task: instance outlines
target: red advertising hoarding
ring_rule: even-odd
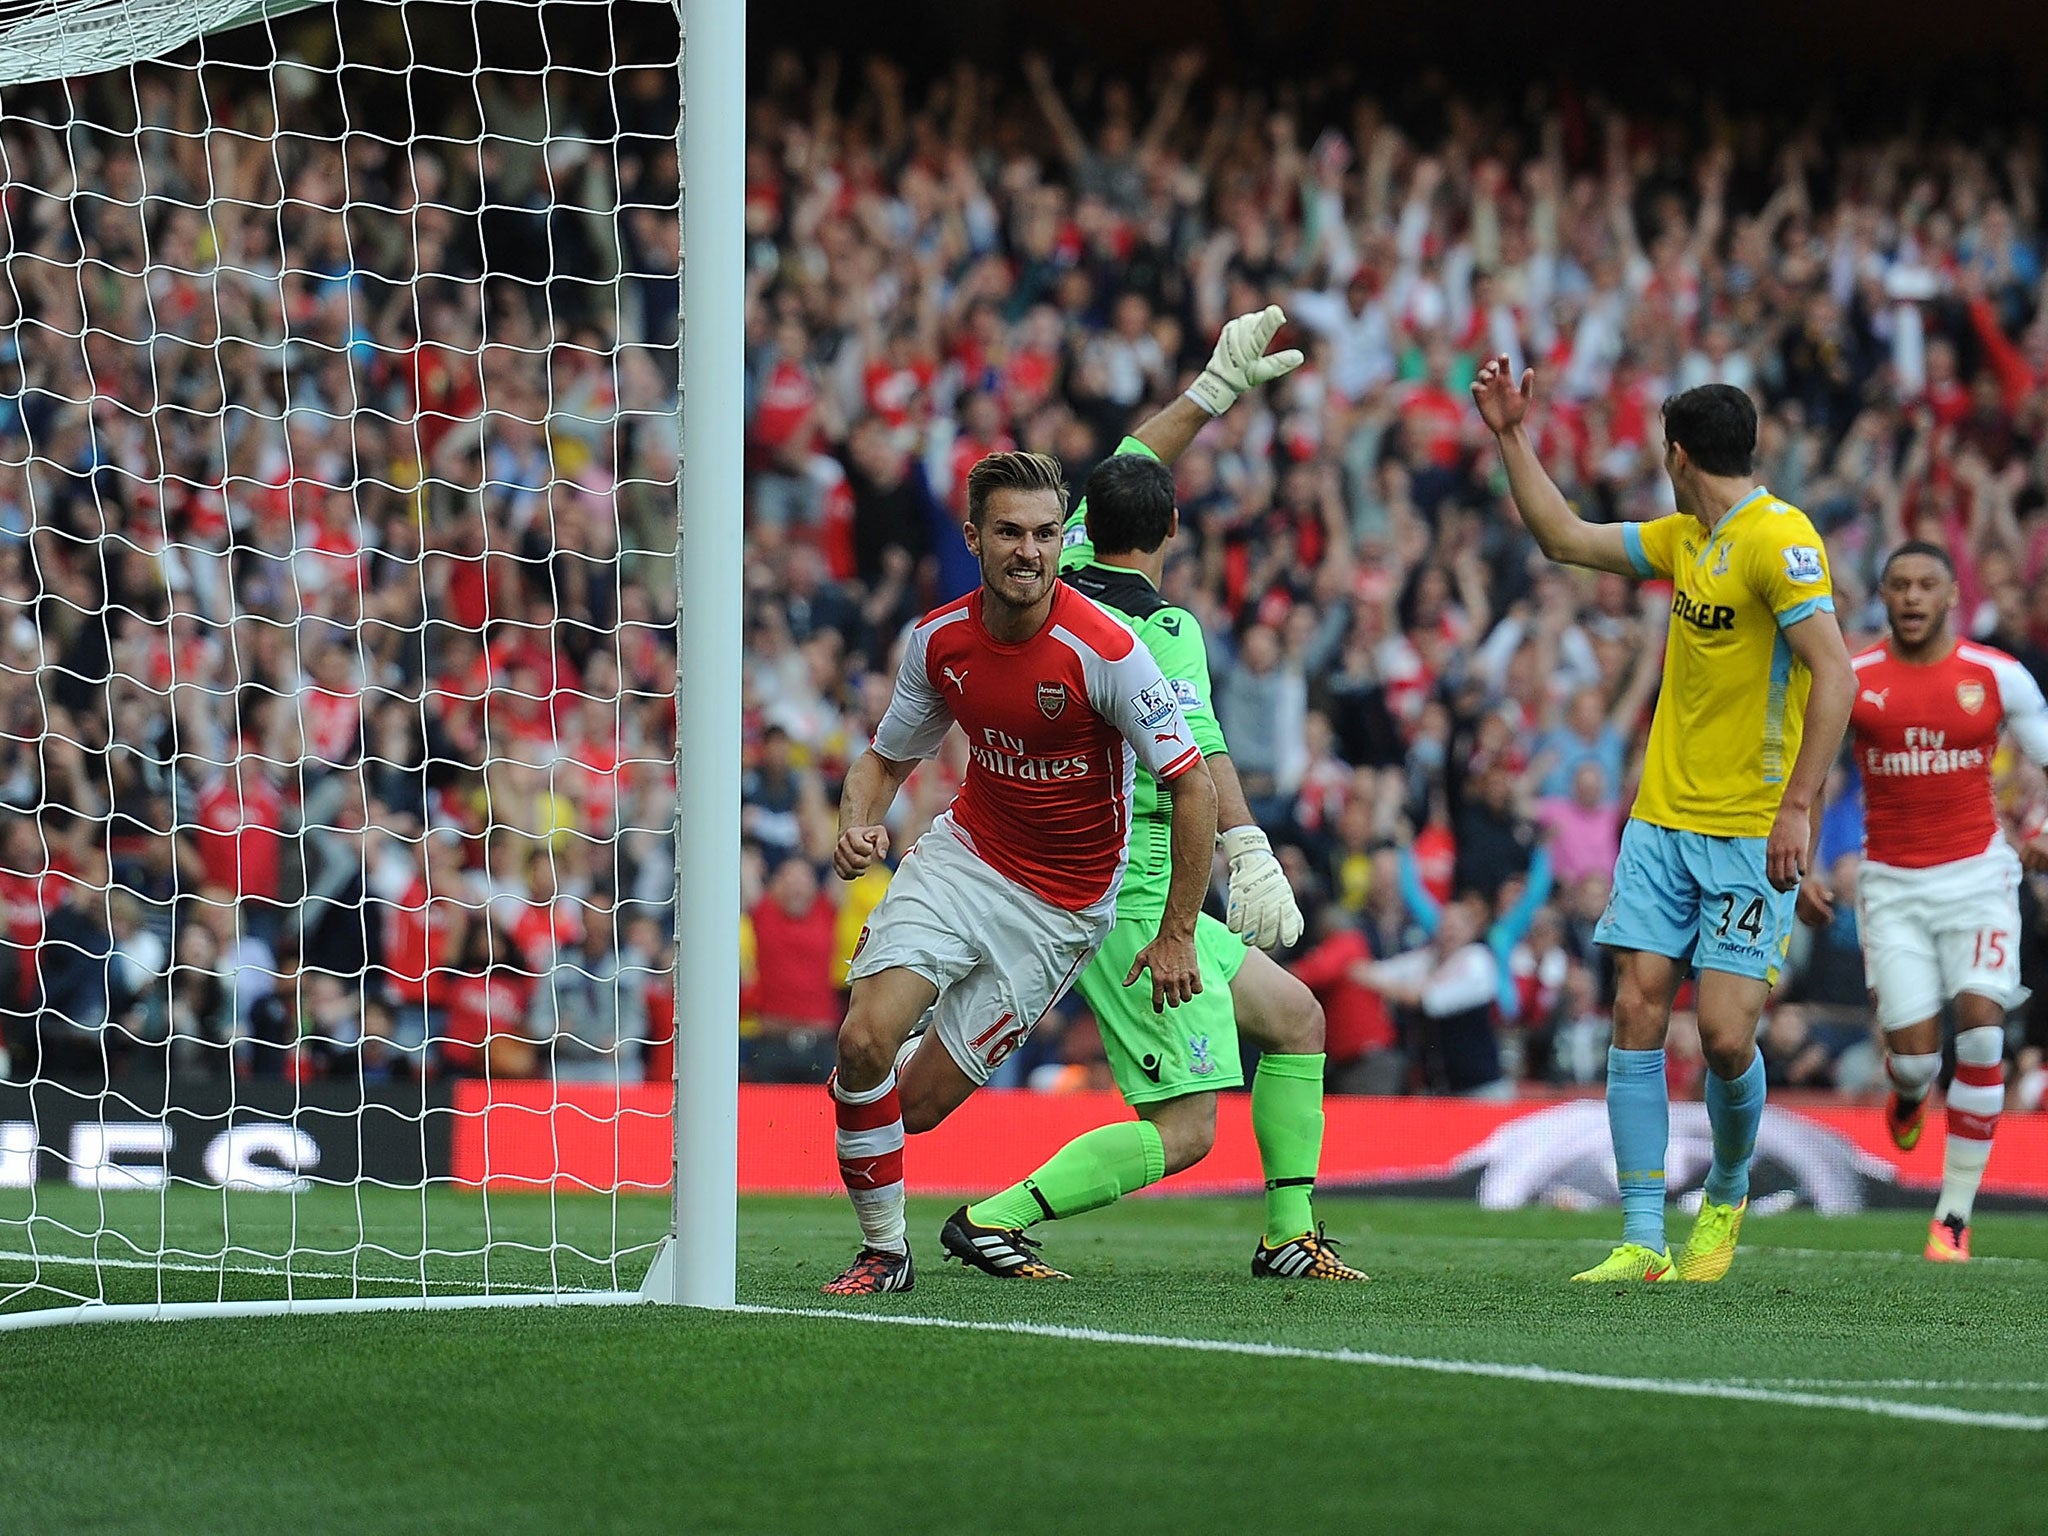
[[[1615,1198],[1604,1108],[1598,1098],[1530,1099],[1502,1104],[1442,1098],[1337,1098],[1330,1099],[1321,1181],[1325,1189],[1387,1187],[1468,1197],[1494,1209],[1536,1203],[1593,1204]],[[664,1085],[603,1086],[464,1082],[455,1088],[451,1170],[458,1181],[500,1188],[666,1188],[672,1174],[671,1091]],[[1760,1134],[1756,1189],[1826,1211],[1850,1211],[1939,1186],[1942,1141],[1938,1104],[1920,1146],[1907,1155],[1891,1147],[1878,1108],[1804,1103],[1770,1107]],[[1114,1094],[1047,1095],[987,1090],[935,1131],[911,1139],[907,1159],[912,1188],[923,1194],[965,1195],[985,1192],[1019,1178],[1078,1132],[1130,1114]],[[838,1190],[830,1100],[821,1088],[744,1085],[739,1090],[739,1183],[748,1192],[820,1193]],[[1206,1161],[1160,1186],[1179,1193],[1253,1192],[1263,1187],[1245,1094],[1222,1096],[1217,1145]],[[1983,1187],[1987,1194],[2048,1202],[2048,1114],[2017,1114],[2002,1122]],[[1676,1104],[1667,1167],[1675,1189],[1697,1185],[1711,1150],[1702,1105]]]

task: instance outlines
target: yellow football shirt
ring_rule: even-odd
[[[1798,751],[1811,678],[1784,638],[1783,629],[1834,607],[1824,546],[1805,513],[1760,487],[1728,511],[1711,533],[1691,514],[1674,514],[1648,523],[1623,525],[1627,553],[1639,577],[1670,577],[1675,586],[1663,677],[1633,817],[1656,825],[1721,837],[1767,837]]]

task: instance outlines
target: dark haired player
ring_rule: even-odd
[[[1168,902],[1169,849],[1178,835],[1176,795],[1142,774],[1134,800],[1131,862],[1117,900],[1115,927],[1077,985],[1097,1021],[1118,1088],[1139,1119],[1096,1128],[1074,1139],[1021,1183],[953,1214],[941,1234],[949,1254],[1004,1278],[1060,1279],[1024,1232],[1036,1223],[1096,1209],[1200,1161],[1214,1142],[1218,1090],[1242,1086],[1239,1028],[1263,1051],[1253,1079],[1251,1111],[1267,1184],[1266,1229],[1250,1263],[1254,1276],[1362,1281],[1366,1276],[1343,1263],[1314,1220],[1311,1196],[1322,1150],[1324,1063],[1323,1011],[1306,986],[1255,947],[1293,944],[1302,924],[1289,882],[1251,814],[1213,712],[1204,638],[1196,617],[1160,594],[1169,542],[1179,527],[1171,465],[1206,424],[1249,388],[1298,366],[1299,352],[1263,353],[1285,319],[1277,305],[1226,324],[1208,370],[1187,395],[1149,419],[1089,476],[1085,500],[1069,521],[1062,565],[1067,583],[1125,617],[1160,665],[1213,772],[1222,845],[1231,867],[1228,925],[1202,915],[1195,931],[1203,990],[1175,1011],[1162,1013],[1127,986],[1126,971]]]
[[[835,870],[850,880],[888,852],[887,810],[918,760],[933,757],[956,722],[969,740],[969,767],[954,801],[906,856],[855,949],[833,1083],[839,1167],[863,1230],[862,1250],[826,1293],[854,1295],[910,1290],[915,1278],[904,1230],[904,1132],[930,1128],[966,1099],[1033,1030],[1093,956],[1109,929],[1128,853],[1135,768],[1140,764],[1172,788],[1183,812],[1174,825],[1169,892],[1152,937],[1131,959],[1127,982],[1149,970],[1152,1007],[1181,1006],[1201,991],[1194,936],[1213,856],[1216,794],[1181,707],[1150,654],[1120,620],[1056,578],[1067,501],[1059,464],[1038,453],[996,453],[969,472],[966,542],[982,568],[980,589],[927,615],[910,633],[887,712],[843,786]],[[898,1065],[899,1051],[928,1010],[931,1026]]]
[[[1617,987],[1606,1096],[1624,1218],[1623,1243],[1575,1281],[1718,1281],[1734,1257],[1766,1088],[1755,1039],[1759,1015],[1782,962],[1803,870],[1812,860],[1819,797],[1849,717],[1855,684],[1834,611],[1825,551],[1806,515],[1756,483],[1752,469],[1758,421],[1748,396],[1729,385],[1701,385],[1664,402],[1665,465],[1679,511],[1647,523],[1596,525],[1580,520],[1542,468],[1523,424],[1532,400],[1533,370],[1517,385],[1508,358],[1484,364],[1471,391],[1499,446],[1517,507],[1546,555],[1555,561],[1675,584],[1664,671],[1641,782],[1621,844],[1610,903],[1595,936],[1616,953]],[[1665,1244],[1665,1163],[1669,1113],[1663,1048],[1674,994],[1692,966],[1699,970],[1698,1024],[1709,1069],[1706,1098],[1714,1154],[1697,1221],[1675,1263]]]
[[[1852,658],[1857,690],[1851,724],[1866,800],[1866,847],[1855,895],[1869,987],[1887,1046],[1887,1127],[1896,1146],[1908,1151],[1919,1142],[1931,1089],[1942,1065],[1941,1010],[1954,1005],[1956,1065],[1947,1097],[1943,1181],[1923,1253],[1932,1262],[1966,1262],[1970,1255],[1969,1221],[2003,1103],[2004,1018],[2026,994],[2020,984],[2018,886],[2022,864],[2003,834],[1993,796],[1992,763],[2003,727],[2035,764],[2048,763],[2048,703],[2021,663],[1999,650],[1955,639],[1949,622],[1958,594],[1950,556],[1937,545],[1915,541],[1900,546],[1887,560],[1879,582],[1890,638]],[[1801,917],[1818,925],[1831,917],[1833,894],[1817,872],[1808,874],[1801,891]],[[2036,838],[2023,849],[2027,867],[2048,869],[2048,839]]]

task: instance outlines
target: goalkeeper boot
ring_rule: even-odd
[[[1720,1280],[1728,1271],[1735,1255],[1738,1237],[1748,1202],[1746,1198],[1734,1205],[1703,1201],[1692,1231],[1677,1260],[1678,1277],[1687,1282],[1712,1282]]]
[[[1599,1283],[1619,1282],[1674,1283],[1679,1279],[1677,1268],[1668,1250],[1660,1252],[1641,1244],[1625,1242],[1619,1245],[1600,1263],[1571,1277],[1572,1282]]]
[[[1262,1238],[1251,1262],[1251,1272],[1254,1278],[1270,1278],[1364,1282],[1370,1278],[1367,1274],[1343,1262],[1338,1255],[1336,1242],[1326,1237],[1319,1223],[1315,1231],[1303,1234],[1281,1245],[1270,1246]]]
[[[970,1220],[967,1206],[962,1206],[949,1217],[940,1234],[941,1243],[950,1257],[996,1278],[1064,1281],[1072,1278],[1038,1258],[1039,1243],[1022,1229],[985,1226]]]
[[[1959,1217],[1953,1215],[1931,1221],[1923,1256],[1930,1261],[1944,1263],[1967,1263],[1970,1258],[1969,1226]]]
[[[1926,1095],[1909,1102],[1905,1102],[1895,1089],[1888,1095],[1884,1112],[1885,1126],[1895,1146],[1902,1151],[1910,1151],[1918,1144],[1927,1112],[1930,1096]]]
[[[823,1294],[838,1296],[859,1296],[911,1291],[914,1286],[914,1267],[908,1251],[897,1253],[864,1246],[853,1263],[840,1276],[821,1287]]]

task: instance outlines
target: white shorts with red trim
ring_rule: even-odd
[[[2021,871],[2017,856],[2002,837],[1980,855],[1919,869],[1864,862],[1857,879],[1857,908],[1868,986],[1874,996],[1878,1024],[1893,1031],[1938,1015],[1946,1002],[1967,991],[2011,1008],[2028,996],[2019,979],[2020,921],[2017,894]]]
[[[942,821],[923,836],[906,856],[869,921],[848,970],[852,981],[900,966],[923,976],[940,989],[930,1025],[956,1064],[976,1085],[985,1084],[998,1066],[1021,1045],[1078,978],[1106,936],[1111,922],[1102,912],[1072,912],[1054,906],[1000,874],[972,853]]]

